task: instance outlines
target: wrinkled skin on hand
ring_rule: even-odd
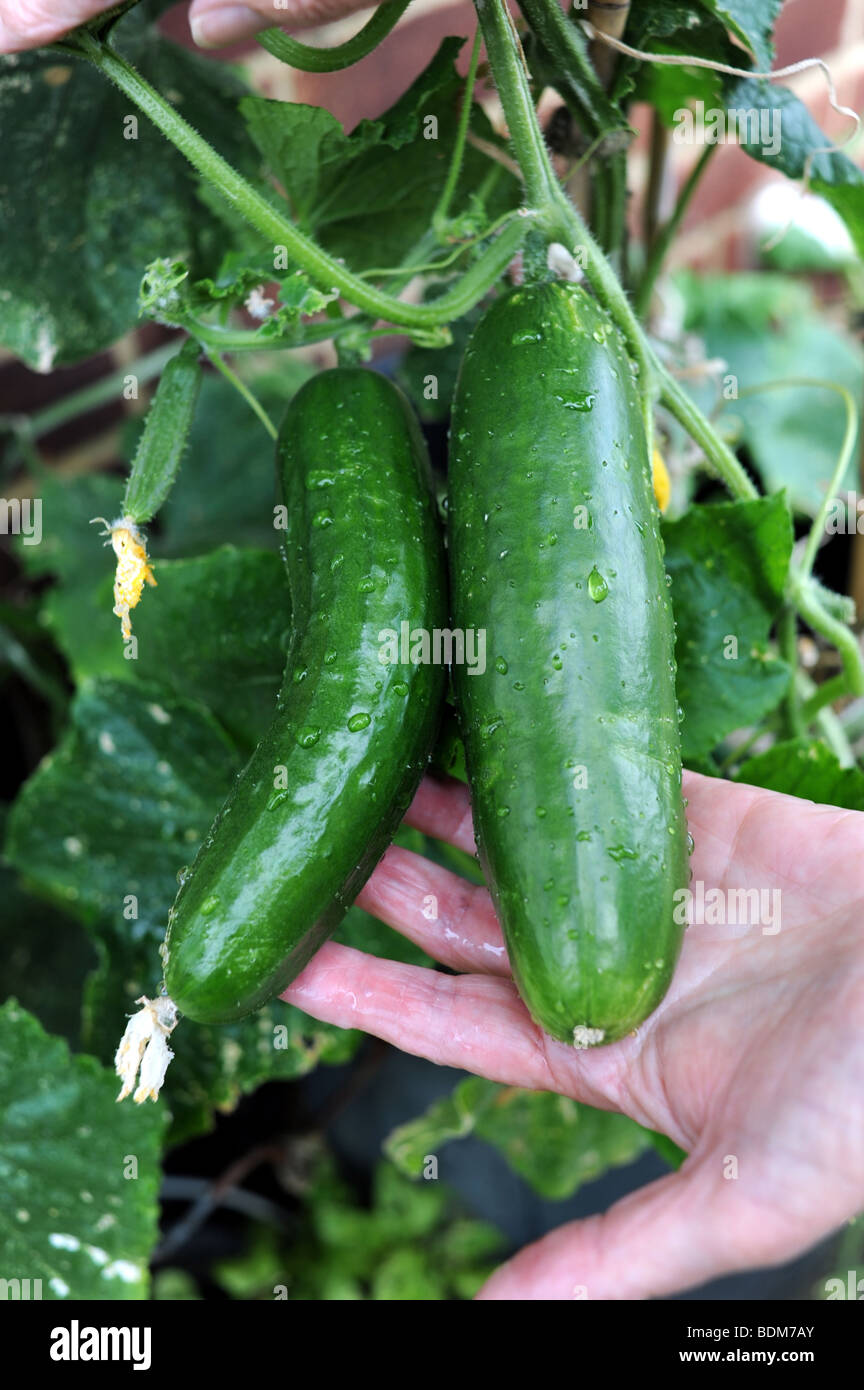
[[[680,1170],[628,1196],[602,1215],[565,1225],[524,1250],[495,1273],[479,1296],[499,1300],[646,1299],[685,1289],[725,1273],[787,1261],[864,1209],[864,815],[720,780],[684,774],[690,829],[694,839],[693,878],[708,888],[781,890],[781,922],[742,927],[690,925],[676,975],[665,1001],[636,1034],[608,1047],[579,1052],[542,1034],[531,1021],[509,977],[506,954],[488,892],[405,850],[391,847],[357,902],[410,938],[459,976],[374,958],[334,942],[325,946],[283,997],[318,1019],[365,1030],[408,1052],[511,1085],[553,1091],[601,1108],[619,1112],[669,1136],[690,1155]],[[473,841],[467,788],[426,779],[407,819],[426,832],[471,852]],[[422,909],[429,893],[437,898],[438,920],[428,921]]]
[[[217,48],[251,37],[262,29],[277,26],[291,32],[311,28],[342,18],[368,6],[369,0],[286,0],[286,8],[274,9],[273,0],[249,0],[249,4],[239,4],[232,0],[193,0],[188,14],[193,37],[200,46]],[[81,24],[112,7],[118,0],[0,0],[0,53],[10,53],[47,45]]]

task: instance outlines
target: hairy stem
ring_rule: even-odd
[[[209,353],[209,360],[242,397],[247,403],[262,424],[269,435],[275,441],[278,436],[278,431],[264,408],[249,388],[217,353]]]
[[[82,31],[77,36],[81,51],[100,71],[128,95],[187,159],[253,227],[277,246],[283,246],[294,261],[324,288],[333,288],[366,314],[408,327],[430,327],[462,316],[477,303],[504,271],[523,240],[528,222],[518,217],[506,227],[447,294],[428,304],[410,305],[371,286],[333,258],[301,231],[211,147],[207,141],[123,58]]]
[[[265,30],[257,35],[257,42],[268,52],[284,63],[302,71],[318,73],[333,72],[343,70],[364,58],[387,37],[407,9],[410,0],[388,0],[377,8],[363,27],[354,35],[343,43],[329,48],[317,48],[303,43],[286,34],[279,27]]]

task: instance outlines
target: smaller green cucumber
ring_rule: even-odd
[[[231,791],[176,898],[163,951],[166,989],[182,1014],[203,1023],[225,1023],[241,1018],[283,991],[337,926],[392,838],[426,767],[437,730],[444,683],[444,667],[381,659],[387,633],[446,626],[442,549],[431,496],[428,461],[417,423],[402,392],[385,378],[363,368],[337,368],[314,377],[294,396],[280,433],[276,457],[286,518],[283,552],[288,572],[294,634],[273,722]]]

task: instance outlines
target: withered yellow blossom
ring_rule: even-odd
[[[157,585],[147,554],[146,538],[131,517],[125,516],[108,523],[103,517],[93,519],[101,522],[107,528],[102,534],[107,535],[117,558],[114,586],[114,614],[120,618],[123,638],[128,639],[132,634],[130,612],[139,603],[145,582],[152,587]]]
[[[665,512],[669,504],[671,493],[671,484],[669,474],[664,459],[656,447],[653,452],[652,468],[653,486],[656,500],[661,513]]]

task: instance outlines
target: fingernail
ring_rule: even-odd
[[[227,5],[215,7],[197,15],[190,15],[190,26],[194,43],[203,48],[218,48],[253,36],[267,26],[267,22],[261,15],[244,5]]]

